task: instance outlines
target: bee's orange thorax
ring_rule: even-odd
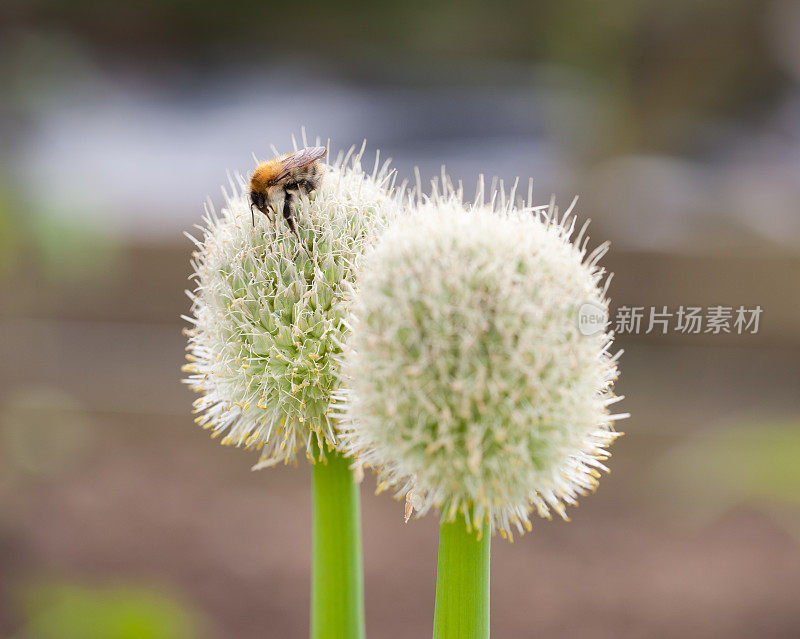
[[[250,183],[252,190],[262,191],[275,184],[275,178],[279,175],[281,168],[281,161],[277,159],[262,163],[256,167],[252,175]]]

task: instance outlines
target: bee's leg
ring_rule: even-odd
[[[250,207],[251,213],[251,218],[252,226],[255,227],[255,223],[254,206],[252,203]]]
[[[283,216],[287,223],[290,229],[295,235],[299,242],[300,238],[299,233],[296,228],[292,215],[291,208],[292,198],[291,194],[287,192],[284,201]]]

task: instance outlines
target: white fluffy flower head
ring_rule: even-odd
[[[196,422],[222,436],[222,443],[261,450],[258,467],[294,460],[298,449],[304,449],[310,458],[314,440],[321,450],[338,444],[329,413],[330,396],[337,384],[337,360],[346,330],[346,294],[353,285],[358,259],[383,226],[401,207],[401,191],[393,191],[387,162],[367,174],[361,167],[361,154],[351,151],[328,168],[320,188],[309,197],[301,197],[293,213],[300,237],[299,243],[283,220],[271,221],[259,212],[253,229],[246,180],[241,176],[232,181],[220,214],[208,209],[192,261],[195,289],[189,293],[193,305],[190,323],[186,382],[201,395],[195,402]]]
[[[602,330],[587,336],[579,331],[578,310],[584,303],[607,309],[605,270],[597,265],[606,245],[587,255],[583,231],[571,242],[576,220],[569,211],[560,218],[555,207],[512,207],[501,194],[499,206],[464,205],[460,193],[451,188],[423,200],[412,215],[399,220],[363,258],[352,313],[352,331],[343,355],[346,389],[336,393],[345,450],[378,472],[381,488],[392,487],[421,514],[436,506],[448,521],[460,513],[479,530],[484,520],[504,535],[530,528],[528,516],[532,509],[547,518],[553,510],[566,519],[564,504],[575,504],[578,496],[595,488],[608,445],[617,436],[607,407],[618,399],[611,390],[617,375],[616,357],[610,353],[613,334]]]

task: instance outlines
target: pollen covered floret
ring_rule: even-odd
[[[394,191],[386,164],[369,173],[361,169],[360,154],[349,154],[328,168],[320,187],[309,196],[299,197],[293,212],[300,242],[281,218],[273,221],[258,212],[253,228],[247,185],[243,177],[232,181],[219,214],[209,208],[192,262],[195,288],[188,293],[192,301],[187,351],[186,382],[201,395],[195,402],[196,422],[222,438],[222,443],[261,450],[258,467],[295,459],[297,450],[304,450],[310,458],[314,440],[324,452],[325,444],[337,446],[336,434],[329,411],[330,396],[337,384],[337,357],[347,329],[345,293],[353,286],[358,259],[383,226],[401,209],[400,194]]]
[[[573,243],[574,218],[569,212],[560,218],[555,207],[465,206],[459,194],[450,189],[424,201],[415,213],[393,225],[363,259],[351,315],[352,330],[343,354],[343,389],[335,393],[345,451],[379,473],[379,489],[391,487],[422,515],[432,507],[441,508],[446,520],[463,512],[470,526],[480,528],[484,521],[504,535],[530,528],[528,516],[533,509],[546,518],[554,511],[566,519],[565,504],[575,504],[578,496],[595,488],[609,445],[617,435],[607,407],[618,399],[611,390],[617,375],[616,357],[610,353],[613,335],[603,329],[586,336],[579,328],[578,313],[583,304],[607,313],[605,270],[596,264],[606,249],[604,245],[587,255],[582,231]]]

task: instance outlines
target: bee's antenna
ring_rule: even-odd
[[[250,211],[251,209],[251,217],[252,225],[254,228],[255,224],[255,217],[253,207],[254,206],[251,202]]]

